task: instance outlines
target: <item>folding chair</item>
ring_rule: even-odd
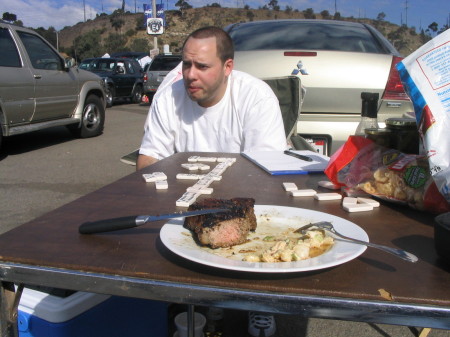
[[[283,120],[287,142],[294,150],[308,150],[315,151],[314,149],[304,138],[297,134],[297,123],[299,119],[305,91],[302,87],[300,78],[296,76],[287,76],[283,77],[261,79],[269,85],[278,99]]]

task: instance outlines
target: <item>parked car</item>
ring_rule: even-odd
[[[385,118],[402,116],[413,111],[413,105],[404,90],[394,65],[403,59],[395,48],[374,28],[368,24],[326,20],[275,20],[238,23],[229,25],[225,29],[234,41],[235,49],[235,69],[244,71],[261,78],[284,76],[293,74],[299,76],[306,91],[297,131],[314,145],[321,153],[330,154],[336,151],[356,129],[361,114],[361,92],[372,92],[379,93],[379,102],[378,119],[382,127]]]
[[[57,51],[43,37],[31,30],[0,20],[0,147],[2,138],[61,125],[67,126],[76,135],[80,137],[93,137],[101,134],[104,128],[105,116],[105,94],[103,84],[100,78],[89,72],[72,67],[70,60],[64,60]]]
[[[180,63],[182,59],[181,55],[167,54],[162,54],[155,57],[147,68],[144,75],[144,93],[150,96],[154,94],[165,77],[166,75]]]
[[[80,69],[84,69],[94,73],[102,78],[104,82],[106,90],[106,99],[107,107],[111,107],[116,99],[129,99],[134,103],[140,103],[142,98],[143,88],[143,71],[140,65],[136,60],[128,58],[90,58],[82,61],[79,66]]]

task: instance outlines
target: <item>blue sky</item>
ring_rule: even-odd
[[[356,18],[364,17],[375,19],[381,11],[386,14],[385,20],[398,24],[402,23],[407,25],[425,29],[434,21],[438,23],[439,28],[448,23],[450,19],[450,0],[445,0],[278,0],[278,4],[283,11],[288,6],[301,11],[311,7],[317,14],[323,10],[327,10],[333,15],[336,9],[344,17],[352,16]],[[71,26],[85,19],[94,19],[97,13],[105,12],[109,14],[122,5],[122,0],[0,0],[0,13],[7,12],[16,14],[19,20],[23,22],[25,26],[34,28],[41,27],[47,28],[52,26],[58,30],[66,26]],[[268,4],[270,0],[186,0],[189,4],[195,7],[200,7],[217,2],[223,7],[241,7],[248,5],[252,8],[258,8]],[[141,0],[125,0],[125,10],[132,12],[142,12],[143,3],[151,3],[151,1]],[[156,0],[158,4],[162,2],[168,9],[175,9],[174,5],[178,0]]]

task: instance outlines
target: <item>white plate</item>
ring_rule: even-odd
[[[170,221],[163,226],[160,233],[161,240],[166,247],[179,256],[198,263],[224,269],[250,272],[273,273],[280,273],[309,271],[327,268],[342,264],[356,258],[366,250],[367,246],[344,242],[336,239],[334,245],[326,252],[316,257],[301,261],[272,263],[262,262],[249,262],[223,257],[212,253],[212,249],[199,246],[194,240],[190,231],[183,227],[184,218],[178,218]],[[364,241],[369,241],[367,233],[360,227],[353,223],[342,218],[329,214],[311,210],[291,207],[264,205],[255,205],[255,213],[257,218],[258,226],[264,223],[278,228],[282,231],[290,227],[297,228],[313,222],[328,221],[334,225],[337,231],[347,236]]]

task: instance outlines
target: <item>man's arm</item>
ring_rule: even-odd
[[[159,160],[153,157],[140,154],[138,157],[136,165],[136,170],[139,170],[143,168],[151,165],[157,162]]]

